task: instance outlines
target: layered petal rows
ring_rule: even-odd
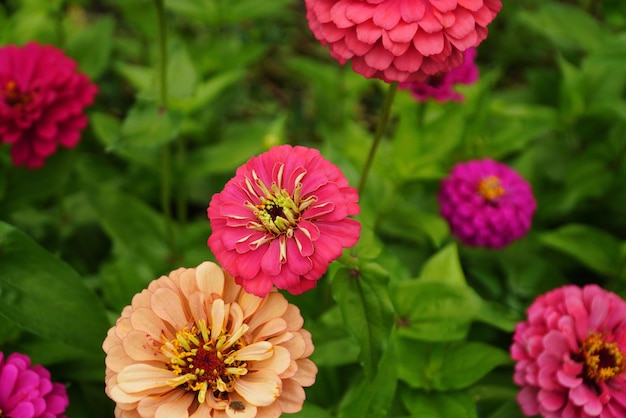
[[[171,417],[182,418],[225,418],[278,417],[283,413],[294,413],[300,410],[305,398],[303,387],[314,384],[317,368],[307,357],[314,351],[310,333],[302,328],[303,320],[297,307],[290,304],[279,292],[272,292],[263,298],[249,294],[236,284],[231,276],[214,263],[204,262],[196,268],[181,268],[152,282],[147,289],[136,295],[110,330],[103,344],[106,354],[106,392],[116,403],[115,416],[125,418]]]
[[[626,365],[626,303],[618,296],[595,285],[581,287],[569,285],[553,290],[537,298],[527,310],[527,320],[517,325],[510,351],[512,358],[516,361],[514,377],[514,382],[522,388],[516,399],[525,415],[530,416],[540,415],[546,418],[585,418],[589,417],[614,418],[626,416],[626,377],[624,373]]]
[[[65,418],[64,412],[69,404],[66,388],[63,384],[51,382],[51,376],[49,371],[40,365],[31,366],[31,361],[29,357],[20,353],[13,353],[6,357],[4,353],[0,352],[0,417],[49,418]]]
[[[76,146],[88,121],[83,110],[93,102],[97,88],[86,76],[76,71],[77,64],[61,51],[52,46],[31,42],[22,47],[11,45],[0,48],[0,141],[11,145],[12,162],[16,165],[25,165],[29,168],[40,168],[47,158],[54,154],[59,146],[70,148]]]
[[[484,159],[460,163],[455,166],[448,177],[442,181],[438,197],[441,215],[447,220],[453,235],[466,245],[499,248],[506,246],[525,235],[529,230],[536,207],[536,203],[530,185],[515,171],[506,165],[490,159]]]
[[[348,217],[359,213],[358,196],[356,189],[348,185],[348,181],[337,167],[322,157],[318,150],[300,146],[281,145],[251,159],[237,170],[235,177],[227,182],[222,192],[213,195],[207,213],[213,230],[207,242],[218,262],[249,292],[262,297],[275,286],[297,295],[316,286],[316,282],[326,271],[330,262],[339,257],[344,249],[355,245],[360,235],[360,223]]]
[[[478,46],[487,36],[487,25],[491,23],[501,8],[501,0],[306,0],[307,16],[309,26],[315,37],[324,45],[328,45],[332,57],[344,65],[350,59],[354,70],[368,78],[375,77],[388,82],[397,81],[401,82],[424,81],[430,76],[449,71],[463,62],[463,52],[469,48]]]

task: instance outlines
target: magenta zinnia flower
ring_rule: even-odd
[[[84,75],[76,71],[77,64],[60,50],[48,45],[40,45],[32,41],[23,47],[11,45],[0,48],[0,141],[10,144],[13,163],[17,165],[25,165],[30,169],[41,167],[46,159],[54,153],[59,145],[70,148],[76,146],[80,139],[81,131],[88,123],[83,109],[93,102],[97,87]]]
[[[360,223],[347,217],[359,213],[358,196],[355,188],[348,186],[348,181],[337,167],[323,158],[317,150],[299,146],[282,145],[274,147],[267,152],[251,159],[237,170],[236,176],[226,184],[223,191],[213,196],[208,209],[212,231],[208,244],[220,264],[249,292],[262,297],[270,291],[274,285],[295,295],[315,287],[317,281],[326,271],[330,262],[339,257],[343,249],[356,245],[360,232]]]
[[[499,248],[503,247],[526,234],[530,227],[536,204],[530,185],[516,172],[504,164],[488,159],[483,159],[457,164],[453,169],[448,178],[444,179],[438,196],[441,215],[448,221],[453,235],[466,245]]]
[[[430,97],[439,102],[445,102],[451,100],[459,102],[463,101],[464,97],[453,89],[458,84],[468,85],[474,83],[478,78],[479,74],[478,67],[474,62],[476,55],[476,48],[469,48],[464,53],[464,60],[461,66],[453,68],[448,72],[440,73],[430,76],[425,81],[418,81],[398,84],[400,88],[410,90],[414,98],[421,102],[427,101]]]
[[[343,65],[348,60],[352,60],[352,69],[366,77],[377,77],[387,82],[398,81],[403,82],[422,81],[441,72],[447,72],[462,63],[464,50],[478,46],[487,36],[487,27],[501,9],[501,0],[306,0],[308,24],[315,37],[324,45],[328,44],[332,57]]]
[[[64,413],[69,403],[65,386],[59,383],[52,383],[50,379],[50,372],[41,365],[31,366],[31,362],[29,357],[20,353],[13,353],[5,358],[4,353],[0,352],[0,417],[15,418],[19,417],[28,418],[65,418]]]
[[[514,382],[522,388],[516,398],[523,412],[528,416],[540,415],[546,418],[584,418],[588,417],[613,418],[626,417],[626,378],[624,372],[626,365],[626,303],[615,294],[604,290],[596,285],[578,286],[568,285],[551,291],[538,297],[529,308],[527,321],[517,324],[510,352],[513,359],[517,362],[515,366]]]

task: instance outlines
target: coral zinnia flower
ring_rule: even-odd
[[[50,379],[50,372],[41,365],[31,366],[31,361],[29,357],[20,353],[13,353],[5,358],[4,353],[0,352],[0,417],[8,417],[51,418],[56,417],[65,418],[64,413],[69,403],[65,386],[59,383],[52,383]]]
[[[464,60],[461,66],[453,68],[449,72],[436,74],[428,77],[425,81],[419,82],[400,83],[399,88],[410,90],[414,98],[421,102],[427,101],[430,97],[439,102],[445,102],[451,100],[459,102],[463,101],[464,97],[453,89],[458,84],[468,85],[473,83],[477,80],[479,75],[478,68],[474,61],[476,56],[476,48],[469,48],[464,53]]]
[[[529,229],[536,205],[530,185],[516,172],[504,164],[488,159],[460,163],[455,166],[448,178],[444,179],[438,196],[441,215],[448,221],[452,233],[462,242],[467,245],[500,248],[525,235]]]
[[[181,268],[152,282],[148,288],[135,296],[131,305],[124,308],[115,326],[110,329],[103,345],[106,356],[106,392],[117,404],[114,416],[126,418],[174,417],[178,418],[275,417],[300,410],[305,398],[303,387],[314,384],[317,368],[307,357],[314,351],[310,333],[302,328],[303,320],[297,307],[291,304],[278,291],[261,298],[247,293],[224,271],[217,264],[206,262],[195,268]]]
[[[60,50],[48,45],[44,46],[32,42],[22,47],[11,45],[0,48],[0,141],[10,144],[13,163],[17,165],[25,164],[29,169],[41,167],[46,159],[56,151],[58,145],[70,148],[76,146],[80,139],[80,132],[88,123],[83,109],[93,102],[97,87],[84,75],[76,72],[76,63]]]
[[[360,235],[360,223],[347,217],[359,213],[358,196],[355,188],[348,186],[348,181],[336,166],[323,158],[317,150],[299,146],[282,145],[251,159],[237,170],[236,176],[226,184],[223,191],[213,196],[208,209],[212,230],[208,243],[219,263],[249,292],[259,296],[265,296],[274,285],[293,294],[299,294],[314,287],[317,281],[327,270],[329,263],[341,255],[343,249],[355,245]]]
[[[462,52],[469,48],[478,46],[487,36],[487,26],[501,9],[501,0],[306,0],[308,24],[315,37],[324,45],[328,44],[332,57],[342,64],[351,59],[353,70],[368,78],[375,77],[387,82],[398,81],[402,82],[423,81],[429,76],[449,71],[463,62]]]
[[[626,303],[615,294],[604,290],[596,285],[578,286],[568,285],[551,291],[538,297],[529,308],[527,321],[517,324],[510,352],[513,359],[517,361],[515,367],[514,382],[522,388],[516,398],[523,412],[528,416],[540,415],[547,418],[585,417],[613,418],[626,416],[626,376],[624,372],[626,365]]]

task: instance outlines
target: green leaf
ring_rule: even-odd
[[[404,404],[411,413],[411,417],[426,418],[476,418],[477,414],[476,407],[470,393],[464,391],[440,393],[430,393],[410,391],[404,391],[401,396]]]
[[[79,275],[69,266],[46,251],[26,235],[8,224],[0,222],[0,314],[29,331],[44,338],[57,340],[67,345],[88,351],[100,351],[102,342],[108,329],[108,322],[102,305],[96,295],[89,290]]]
[[[454,285],[465,285],[466,283],[465,277],[460,264],[457,246],[455,243],[451,243],[436,253],[425,263],[419,276],[420,278],[429,279],[439,279]]]
[[[167,80],[169,99],[182,99],[190,97],[194,94],[198,80],[198,76],[193,62],[184,44],[177,44],[170,52],[168,59]]]
[[[171,109],[164,109],[159,107],[156,102],[149,100],[139,99],[131,109],[122,123],[121,132],[121,137],[116,141],[109,143],[108,150],[145,148],[151,149],[174,140],[178,135],[183,118],[181,114]]]
[[[481,299],[469,286],[453,284],[443,280],[429,280],[421,279],[397,283],[391,294],[393,303],[402,325],[398,332],[401,336],[428,341],[447,341],[460,339],[466,337],[472,319],[476,317],[481,305]]]
[[[479,311],[477,312],[476,319],[506,332],[513,332],[517,323],[524,319],[520,312],[504,307],[496,302],[487,301],[483,300],[480,307]]]
[[[167,260],[169,252],[167,242],[167,236],[165,220],[162,215],[142,201],[134,197],[126,195],[118,190],[111,188],[104,187],[90,191],[89,195],[94,210],[107,235],[112,239],[116,251],[128,258],[134,258],[151,266],[156,271],[161,271]]]
[[[620,266],[620,245],[618,240],[612,235],[602,230],[587,225],[579,224],[568,224],[554,231],[543,233],[540,237],[540,241],[545,245],[562,252],[576,259],[586,266],[595,271],[607,276],[614,276],[618,273]]]
[[[105,70],[108,65],[113,45],[113,34],[115,26],[115,20],[110,16],[106,16],[97,20],[74,34],[68,39],[67,48],[68,54],[77,60],[80,71],[86,73],[93,80],[98,78]]]
[[[332,290],[333,296],[340,307],[348,332],[359,341],[361,348],[360,359],[366,375],[372,376],[378,359],[388,338],[393,321],[393,309],[389,300],[388,291],[389,274],[375,263],[366,263],[361,266],[359,271],[343,268],[336,273],[332,283]]]
[[[378,364],[376,376],[372,379],[363,379],[354,391],[348,392],[347,396],[342,400],[338,414],[338,418],[364,417],[373,418],[384,418],[388,416],[395,395],[397,384],[397,360],[396,349],[394,344],[395,338],[391,338],[390,343],[386,348],[382,355]]]

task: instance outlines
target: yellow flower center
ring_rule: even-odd
[[[23,109],[27,105],[33,101],[32,96],[27,93],[22,93],[18,88],[17,84],[13,80],[9,80],[2,91],[2,95],[4,96],[4,100],[7,105],[17,109]]]
[[[246,178],[246,182],[249,190],[253,192],[252,181],[262,190],[263,195],[259,197],[261,203],[256,205],[246,201],[247,207],[251,209],[259,221],[258,223],[252,223],[251,228],[270,233],[276,236],[283,234],[292,235],[297,226],[303,212],[307,208],[317,200],[314,196],[302,200],[300,195],[302,187],[300,181],[305,173],[303,173],[297,178],[295,187],[293,193],[289,194],[286,189],[274,183],[268,188],[253,170],[252,174],[253,180]],[[278,177],[282,178],[284,166],[280,166]]]
[[[591,335],[584,340],[581,348],[584,364],[584,376],[588,379],[598,383],[614,378],[623,372],[625,367],[624,355],[620,350],[616,342],[605,342],[600,334],[596,333]]]
[[[502,187],[500,178],[491,174],[490,176],[483,178],[478,185],[478,192],[481,196],[487,200],[492,201],[496,200],[505,194],[505,189]]]
[[[197,327],[186,328],[176,333],[176,338],[169,341],[162,335],[163,344],[160,351],[170,360],[169,368],[177,374],[176,378],[170,379],[167,383],[173,387],[185,384],[187,390],[198,392],[198,402],[203,403],[206,397],[207,391],[212,391],[218,399],[221,394],[233,391],[234,383],[239,377],[247,373],[247,363],[236,359],[236,352],[245,345],[241,338],[249,327],[244,323],[233,335],[223,334],[215,340],[210,339],[211,334],[204,320],[200,320]]]

